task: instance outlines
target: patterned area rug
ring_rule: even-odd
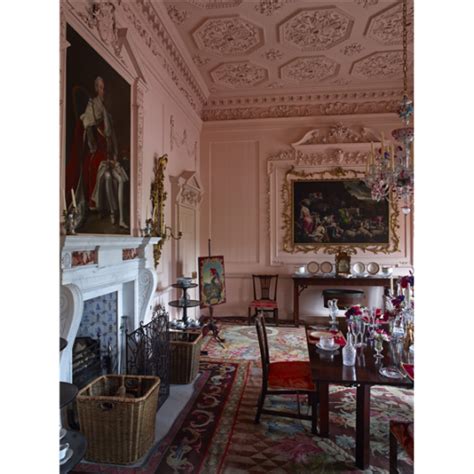
[[[207,358],[223,360],[248,360],[257,361],[260,365],[260,355],[256,330],[255,326],[221,324],[219,335],[225,339],[225,343],[223,348],[214,338],[209,338],[202,348],[208,352]],[[266,326],[270,347],[271,360],[308,360],[308,355],[304,328]]]
[[[223,326],[221,330],[226,340],[225,350],[211,338],[204,345],[210,356],[201,358],[201,370],[208,375],[205,382],[180,416],[169,434],[142,459],[139,467],[122,467],[83,463],[73,472],[142,473],[192,473],[215,474],[274,473],[359,472],[354,465],[355,429],[355,388],[330,385],[330,438],[321,438],[310,433],[310,422],[262,414],[261,423],[256,425],[254,420],[261,379],[258,344],[254,326]],[[366,473],[388,473],[389,433],[389,419],[413,421],[413,390],[376,386],[371,388],[371,464]],[[307,359],[307,351],[303,328],[268,327],[269,344],[272,352],[272,358]],[[267,397],[266,406],[279,409],[296,410],[296,401],[293,396]],[[398,458],[399,472],[413,473],[413,463],[401,449]]]

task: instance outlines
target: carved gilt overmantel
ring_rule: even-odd
[[[312,260],[321,261],[333,259],[332,255],[339,249],[334,246],[310,246],[292,245],[289,240],[291,220],[291,179],[315,180],[363,178],[372,145],[377,146],[380,142],[380,131],[361,126],[347,126],[341,123],[336,124],[310,130],[304,134],[302,138],[268,157],[266,166],[267,170],[267,227],[270,244],[270,264],[279,266],[286,265],[298,265]],[[390,241],[388,245],[378,246],[359,246],[349,249],[357,259],[402,266],[411,264],[411,221],[402,217],[395,202],[391,201],[390,206]]]

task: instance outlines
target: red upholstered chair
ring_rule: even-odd
[[[389,442],[390,446],[389,459],[389,470],[390,474],[394,474],[398,473],[397,464],[397,446],[400,445],[407,453],[412,460],[414,459],[414,435],[413,428],[414,424],[410,422],[398,421],[390,420],[390,435]]]
[[[278,326],[278,308],[276,298],[278,279],[278,275],[252,275],[254,300],[250,304],[248,308],[248,325],[250,325],[252,317],[256,316],[257,312],[272,312],[276,326]]]
[[[270,362],[270,356],[268,346],[268,342],[264,319],[263,315],[259,314],[256,317],[256,326],[262,362],[262,386],[257,405],[257,411],[255,423],[259,423],[261,414],[266,414],[292,418],[302,419],[311,421],[311,432],[317,434],[317,405],[318,401],[316,387],[312,381],[310,363],[305,361],[292,361]],[[265,399],[267,395],[282,395],[285,394],[297,395],[298,413],[273,410],[264,408]],[[300,408],[299,395],[306,395],[311,406],[311,414],[302,414]]]

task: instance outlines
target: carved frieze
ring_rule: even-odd
[[[201,49],[206,49],[216,54],[225,56],[232,55],[243,55],[259,47],[263,44],[263,32],[261,28],[246,20],[237,16],[228,16],[230,17],[212,18],[206,19],[203,24],[198,27],[192,35],[197,45]]]
[[[286,64],[280,68],[280,74],[282,79],[298,82],[319,81],[326,79],[337,74],[340,65],[333,60],[323,55],[318,56],[297,58]]]
[[[211,108],[203,110],[202,115],[203,121],[221,120],[236,120],[254,118],[269,118],[311,116],[338,115],[356,114],[383,113],[396,113],[399,108],[399,98],[394,100],[374,101],[354,103],[346,102],[333,102],[321,104],[297,105],[290,105],[286,104],[255,107]]]
[[[375,52],[353,63],[351,70],[351,74],[371,79],[383,79],[389,77],[401,76],[403,71],[403,51],[399,50],[393,51]]]
[[[353,23],[353,20],[341,10],[335,7],[321,7],[317,8],[301,10],[282,23],[279,27],[280,40],[303,51],[320,50],[326,50],[347,39],[350,35]]]
[[[225,63],[221,64],[211,71],[211,76],[215,83],[229,87],[236,88],[247,87],[259,84],[267,79],[268,74],[266,69],[246,61],[242,62]]]

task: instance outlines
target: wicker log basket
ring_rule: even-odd
[[[159,377],[149,376],[104,375],[96,379],[80,391],[76,399],[80,428],[87,440],[86,460],[103,463],[124,464],[130,464],[142,457],[152,446],[155,435],[155,420],[160,382]]]
[[[203,340],[201,332],[185,331],[187,332],[170,332],[170,383],[175,384],[188,384],[192,382],[198,373],[199,367],[201,347]]]

